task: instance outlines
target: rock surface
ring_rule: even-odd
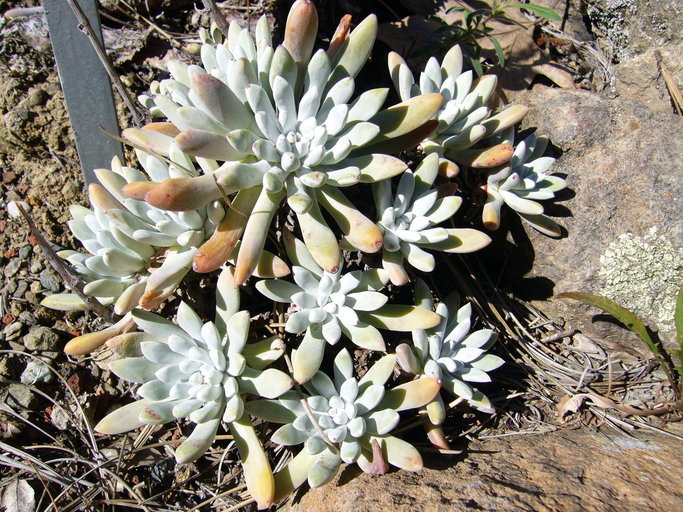
[[[663,113],[671,113],[673,108],[670,94],[657,63],[655,52],[659,51],[664,65],[678,84],[683,84],[683,43],[679,42],[678,44],[670,44],[663,47],[652,48],[633,58],[627,60],[614,67],[615,79],[615,89],[620,99],[640,101],[651,110]]]
[[[674,0],[587,0],[584,7],[586,16],[589,20],[591,32],[598,38],[600,44],[609,56],[620,62],[653,48],[659,48],[670,43],[680,43],[683,39],[683,11],[680,1]]]
[[[615,332],[608,323],[594,324],[592,320],[597,311],[572,301],[546,301],[553,295],[567,290],[607,295],[664,325],[671,322],[676,292],[683,282],[683,217],[681,213],[681,196],[683,165],[679,155],[683,142],[683,124],[673,114],[654,112],[639,102],[606,99],[589,92],[538,87],[521,95],[516,101],[531,107],[523,127],[538,127],[562,153],[553,167],[554,172],[567,175],[568,191],[561,192],[557,203],[545,209],[567,229],[566,236],[558,240],[546,237],[530,228],[511,227],[507,259],[497,262],[513,275],[512,286],[524,299],[537,300],[536,305],[551,317],[560,316],[590,335],[604,337]],[[494,247],[488,253],[495,258],[500,247]],[[626,338],[629,333],[619,328]]]
[[[336,480],[323,488],[310,490],[283,509],[289,512],[336,512],[381,511],[404,512],[493,510],[502,511],[590,511],[595,512],[669,510],[683,510],[683,476],[675,468],[680,467],[680,454],[683,442],[667,437],[630,437],[610,431],[601,432],[560,430],[552,433],[498,438],[474,442],[468,446],[469,453],[445,468],[425,469],[418,473],[395,472],[380,476],[360,475],[349,467]]]

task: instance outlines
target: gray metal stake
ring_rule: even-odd
[[[77,19],[66,0],[42,0],[46,13],[52,46],[67,107],[86,184],[97,183],[94,168],[109,168],[113,157],[117,156],[124,162],[121,143],[99,130],[98,125],[115,134],[119,134],[119,130],[110,80],[88,38],[80,31]],[[101,29],[95,0],[77,0],[89,20],[100,41],[102,41]]]

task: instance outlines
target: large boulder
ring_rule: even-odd
[[[433,469],[424,469],[418,473],[394,472],[380,476],[360,474],[353,468],[348,468],[331,483],[319,489],[310,490],[282,509],[291,512],[338,512],[377,511],[407,512],[446,511],[453,512],[477,510],[566,512],[589,510],[595,512],[667,510],[683,510],[683,476],[674,469],[680,466],[680,441],[669,437],[645,438],[640,439],[613,432],[603,433],[574,430],[560,430],[550,433],[489,439],[470,443],[468,456],[455,458],[446,466]],[[437,464],[433,455],[430,463]]]
[[[626,331],[614,329],[608,322],[593,322],[596,310],[572,301],[547,299],[560,292],[578,291],[605,295],[655,321],[666,330],[671,328],[676,294],[683,281],[683,218],[681,211],[683,124],[674,114],[653,111],[637,101],[613,100],[585,91],[537,87],[520,95],[515,101],[531,108],[522,128],[538,127],[538,132],[549,136],[559,155],[553,168],[554,172],[566,175],[568,190],[560,194],[560,201],[545,210],[551,215],[561,215],[557,219],[566,229],[565,237],[551,240],[526,225],[523,230],[518,222],[508,222],[508,238],[488,251],[488,256],[504,266],[511,278],[513,290],[523,298],[532,301],[550,317],[563,317],[576,327],[595,337],[628,336]],[[507,245],[505,253],[499,250],[501,244]],[[508,213],[508,221],[517,217]]]

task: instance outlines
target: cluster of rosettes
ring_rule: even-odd
[[[487,353],[496,335],[486,328],[471,333],[471,308],[452,297],[435,305],[424,282],[416,278],[416,305],[390,304],[386,284],[403,285],[412,280],[414,271],[431,272],[437,267],[433,252],[466,253],[484,248],[491,239],[477,229],[446,227],[463,202],[440,177],[449,179],[468,168],[487,194],[483,226],[494,230],[499,225],[501,204],[506,203],[537,229],[554,237],[560,230],[536,201],[554,197],[565,181],[546,173],[553,160],[543,156],[545,141],[532,135],[515,147],[513,126],[527,113],[524,107],[510,107],[494,115],[489,106],[497,81],[492,75],[475,80],[471,71],[463,71],[461,49],[451,48],[441,64],[432,57],[417,83],[404,61],[396,53],[389,56],[390,73],[402,102],[383,109],[388,89],[356,90],[356,76],[367,61],[377,34],[377,18],[369,16],[350,31],[350,18],[345,16],[326,50],[314,51],[318,20],[311,0],[297,0],[289,13],[283,44],[274,48],[266,18],[259,20],[254,36],[233,21],[225,38],[216,30],[202,32],[201,66],[169,63],[170,78],[154,84],[142,101],[161,121],[123,131],[134,146],[144,173],[113,160],[111,169],[96,170],[100,184],[89,188],[92,209],[74,207],[70,227],[89,253],[62,252],[87,283],[85,291],[125,317],[109,329],[75,338],[66,348],[71,354],[85,353],[106,343],[118,358],[109,366],[116,375],[138,385],[139,400],[110,413],[95,427],[102,433],[121,433],[140,426],[186,419],[196,425],[175,453],[179,463],[195,460],[209,448],[221,423],[227,424],[241,455],[247,486],[261,509],[276,503],[306,481],[314,488],[331,480],[344,462],[357,464],[368,473],[386,472],[389,464],[414,472],[422,467],[421,456],[413,446],[392,435],[400,420],[399,411],[420,409],[431,441],[446,446],[440,426],[449,410],[440,393],[441,388],[481,411],[494,412],[491,403],[473,384],[490,381],[488,372],[499,367],[503,360]],[[218,282],[215,321],[206,322],[186,304],[181,302],[174,322],[150,312],[173,293],[191,268],[202,274],[222,269]],[[283,305],[284,327],[292,346],[275,336],[249,342],[250,314],[239,309],[239,286],[254,274],[258,292]],[[344,337],[360,349],[387,352],[382,330],[412,333],[413,343],[398,345],[395,354],[385,354],[358,380],[349,351],[336,348]],[[282,424],[271,436],[275,444],[305,446],[284,468],[274,474],[250,417]],[[341,248],[381,254],[382,268],[345,271]],[[357,210],[344,188],[372,183],[376,219]],[[264,250],[271,224],[285,202],[292,215],[280,215],[275,245],[284,244],[286,256]],[[427,154],[413,172],[397,155],[418,146]],[[45,299],[52,308],[72,309],[86,306],[70,294]],[[389,388],[397,364],[414,379]],[[326,351],[334,351],[333,378],[324,373]],[[267,367],[284,355],[290,373]]]

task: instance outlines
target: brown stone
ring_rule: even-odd
[[[625,330],[614,327],[610,322],[594,322],[598,310],[573,301],[548,300],[556,293],[570,291],[606,295],[667,329],[671,328],[676,294],[683,281],[683,220],[680,203],[683,167],[678,148],[683,147],[683,125],[674,114],[653,111],[638,101],[610,100],[589,92],[537,87],[520,95],[515,101],[530,107],[522,128],[536,127],[539,134],[548,135],[552,143],[562,153],[552,168],[552,172],[566,175],[568,189],[559,193],[559,200],[554,204],[546,202],[546,212],[564,226],[566,233],[562,239],[551,239],[526,226],[522,229],[511,212],[507,211],[510,233],[507,242],[495,241],[488,256],[507,259],[498,262],[510,274],[513,288],[523,299],[530,300],[550,317],[562,317],[587,334],[598,338],[613,337],[636,349],[643,346]],[[615,244],[623,242],[623,236],[654,241],[629,256],[633,263],[631,268],[612,258],[609,264],[604,263]],[[609,285],[609,278],[622,284]],[[507,251],[500,251],[500,245],[507,245]]]
[[[319,489],[309,490],[282,509],[291,512],[426,512],[487,510],[506,511],[551,512],[588,511],[595,512],[683,510],[683,477],[680,470],[681,441],[665,436],[643,436],[631,437],[611,430],[599,431],[560,430],[551,433],[513,436],[477,441],[467,446],[469,453],[458,458],[448,467],[423,469],[420,473],[394,472],[382,476],[359,474],[354,467],[348,468],[329,484]],[[431,458],[426,464],[444,463]]]

